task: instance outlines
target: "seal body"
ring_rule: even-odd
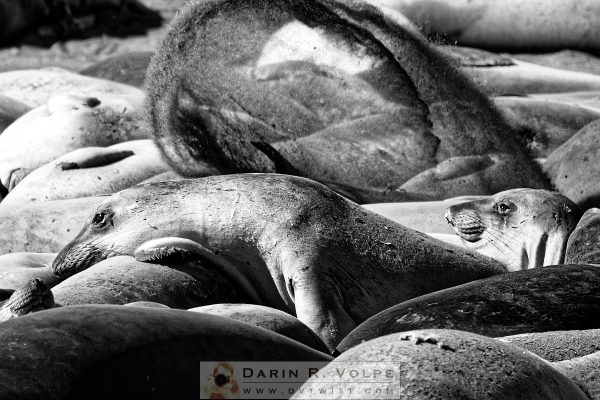
[[[103,97],[98,98],[94,97],[74,95],[56,95],[48,103],[29,112],[14,123],[0,135],[0,182],[6,190],[12,190],[20,178],[19,172],[36,168],[78,148],[94,146],[107,146],[124,141],[147,138],[147,132],[138,113],[137,105],[141,105],[142,96],[133,98]]]
[[[600,133],[600,121],[594,121],[584,127],[552,153],[551,153],[542,167],[556,188],[583,208],[600,207],[600,184],[596,178],[600,172],[600,167],[597,160],[600,155],[600,141],[598,137]]]
[[[52,274],[51,265],[57,253],[43,253],[21,252],[16,252],[0,255],[0,287],[2,288],[15,290],[24,285],[32,279],[38,278],[44,282],[47,286],[51,287],[58,283],[58,279]]]
[[[569,236],[576,226],[582,214],[577,205],[560,193],[542,190],[524,189],[513,189],[498,193],[489,198],[450,206],[446,213],[446,219],[454,227],[456,234],[462,238],[466,247],[499,260],[505,264],[509,270],[517,270],[559,264],[563,262]]]
[[[35,70],[19,70],[0,73],[0,92],[21,102],[31,107],[38,107],[45,104],[54,96],[61,94],[73,94],[102,97],[107,96],[129,96],[138,97],[143,94],[139,88],[121,83],[81,75],[59,68],[47,68]]]
[[[360,325],[341,342],[337,349],[342,352],[364,341],[389,334],[414,329],[449,328],[467,331],[493,337],[524,333],[566,330],[596,329],[600,327],[600,267],[587,265],[560,265],[515,272],[468,283],[410,300],[390,308],[372,317]]]
[[[600,209],[596,208],[591,208],[586,211],[570,236],[567,243],[565,262],[572,263],[581,263],[600,264]]]
[[[576,384],[564,376],[549,363],[530,353],[514,347],[495,339],[471,333],[444,329],[429,329],[397,333],[362,343],[342,354],[333,362],[321,369],[317,375],[310,378],[294,395],[292,399],[310,399],[321,390],[329,390],[335,381],[336,399],[375,398],[386,393],[385,397],[390,397],[389,393],[393,391],[395,399],[425,400],[432,399],[547,399],[586,399],[587,397]],[[385,371],[377,377],[371,376],[367,379],[351,378],[349,368],[373,375],[376,370]]]
[[[94,77],[122,83],[138,87],[143,85],[147,69],[154,52],[148,51],[139,51],[116,55],[84,69],[78,72],[82,75]]]
[[[567,360],[585,356],[600,351],[600,329],[590,329],[586,330],[556,331],[544,332],[526,333],[498,338],[514,346],[520,347],[537,355],[549,361],[555,362]]]
[[[153,239],[174,236],[198,242],[238,268],[230,268],[228,279],[256,292],[262,304],[291,312],[312,329],[331,347],[358,323],[376,312],[405,299],[472,280],[501,273],[506,270],[498,262],[438,241],[372,213],[345,199],[324,186],[304,178],[273,174],[241,174],[139,185],[115,194],[96,209],[77,237],[61,251],[53,265],[55,275],[66,278],[108,257],[133,253],[140,245]]]
[[[175,170],[185,176],[194,177],[208,164],[223,173],[246,172],[276,172],[302,176],[319,181],[329,181],[379,191],[397,188],[414,175],[452,157],[496,153],[509,154],[516,169],[511,184],[544,188],[547,180],[518,143],[519,139],[487,97],[417,33],[404,25],[394,16],[367,5],[351,1],[246,1],[190,2],[172,22],[148,70],[147,88],[149,96],[148,118],[156,141]],[[497,179],[487,179],[492,188]]]
[[[560,371],[574,382],[592,399],[596,399],[600,397],[600,385],[597,378],[597,372],[600,368],[600,351],[591,354],[579,357],[554,363],[554,367]]]
[[[330,361],[331,357],[275,333],[226,318],[180,310],[158,309],[135,307],[87,305],[64,307],[33,314],[5,322],[0,330],[0,341],[5,344],[0,351],[0,393],[1,397],[18,399],[35,398],[55,399],[74,398],[100,399],[113,398],[144,399],[185,398],[198,398],[202,376],[199,370],[200,361],[234,360],[239,361],[277,361],[286,362],[311,361],[318,364]],[[38,373],[32,373],[32,364],[39,367]]]
[[[137,301],[148,301],[160,303],[174,309],[184,309],[222,302],[237,302],[242,300],[227,279],[217,272],[198,265],[192,267],[181,265],[178,269],[167,266],[144,263],[127,256],[120,256],[105,260],[78,274],[60,283],[53,288],[54,297],[56,302],[64,306],[69,305],[92,304],[124,304]]]
[[[146,139],[119,143],[108,147],[86,147],[75,150],[60,157],[45,165],[41,166],[24,177],[4,199],[0,205],[0,209],[30,202],[38,202],[95,196],[109,194],[124,189],[156,175],[170,170],[169,166],[162,158],[160,152],[151,140]]]
[[[191,309],[188,311],[207,313],[229,318],[273,331],[297,341],[317,350],[327,353],[329,352],[326,346],[313,331],[293,316],[279,310],[263,306],[251,304],[213,304]]]
[[[581,49],[591,51],[600,50],[600,29],[595,22],[595,17],[600,14],[600,5],[593,0],[586,0],[575,2],[557,0],[521,2],[517,0],[508,0],[501,4],[492,0],[459,1],[447,0],[369,0],[370,3],[391,8],[400,12],[419,27],[433,34],[444,35],[451,41],[463,45],[484,48],[511,50],[552,50],[564,48]]]

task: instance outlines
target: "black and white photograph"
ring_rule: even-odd
[[[0,0],[0,400],[378,399],[383,400],[600,400],[600,0]]]

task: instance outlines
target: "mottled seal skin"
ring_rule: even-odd
[[[570,236],[568,240],[565,259],[566,263],[577,263],[600,264],[600,209],[596,208],[591,208],[586,211]]]
[[[0,255],[0,287],[6,289],[13,289],[15,290],[24,285],[32,279],[38,278],[44,282],[48,287],[52,287],[60,281],[52,273],[51,265],[57,253],[16,252]]]
[[[528,352],[491,338],[457,330],[433,329],[429,330],[417,330],[389,335],[363,343],[339,356],[336,360],[320,370],[316,377],[311,378],[294,394],[293,399],[311,399],[320,389],[331,388],[334,381],[337,399],[371,398],[392,398],[385,390],[392,390],[394,399],[419,400],[442,399],[454,400],[463,399],[566,399],[588,399],[576,384],[564,376],[549,363]],[[392,379],[384,377],[382,372],[376,380],[372,376],[375,369],[391,371]],[[358,370],[361,375],[370,374],[371,379],[351,378],[350,369]],[[381,389],[380,396],[368,395]]]
[[[555,187],[583,208],[600,207],[600,183],[597,178],[600,173],[600,165],[597,161],[600,156],[600,142],[598,138],[600,134],[600,121],[595,121],[585,126],[551,154],[544,163],[543,168]]]
[[[534,94],[571,92],[591,90],[600,90],[600,77],[595,74],[563,70],[514,60],[514,65],[478,67],[465,66],[460,69],[467,75],[486,93],[490,95],[519,94]]]
[[[319,366],[331,360],[329,356],[275,333],[226,318],[180,310],[157,309],[108,305],[89,305],[57,308],[6,321],[0,330],[0,342],[4,343],[0,351],[0,396],[4,398],[25,399],[37,398],[52,399],[79,398],[94,399],[121,398],[134,399],[198,398],[203,370],[199,370],[200,361],[230,360],[243,361],[279,361],[284,362],[313,361]]]
[[[364,341],[392,333],[414,329],[447,328],[462,330],[493,337],[524,333],[563,330],[579,330],[600,328],[600,267],[585,265],[560,265],[515,272],[485,279],[422,296],[394,306],[374,316],[360,325],[339,344],[338,350],[342,352]]]
[[[118,255],[131,255],[145,242],[166,237],[178,237],[200,244],[236,267],[228,269],[227,279],[258,294],[260,304],[291,312],[317,333],[330,349],[359,323],[375,313],[401,301],[429,292],[505,272],[505,268],[495,260],[443,243],[372,213],[345,199],[323,185],[305,178],[274,174],[240,174],[139,185],[110,196],[89,218],[79,235],[60,252],[53,264],[54,275],[65,278],[81,271],[106,258]]]
[[[85,95],[89,97],[120,96],[130,96],[137,97],[143,94],[139,88],[121,83],[85,76],[60,68],[45,68],[41,69],[8,71],[0,73],[0,92],[31,107],[38,107],[44,105],[54,96],[61,94],[74,94]]]
[[[464,195],[490,195],[519,186],[512,178],[517,176],[518,182],[523,182],[521,173],[518,166],[517,158],[514,154],[500,153],[489,153],[491,154],[450,157],[442,161],[435,166],[415,175],[400,186],[397,191],[419,194],[434,200],[441,200]],[[537,182],[529,180],[523,187],[544,188]]]
[[[561,264],[564,260],[569,235],[573,232],[582,214],[578,206],[559,192],[529,189],[513,189],[498,193],[488,198],[450,206],[446,213],[446,219],[454,227],[456,234],[462,238],[466,247],[501,261],[510,271],[535,268],[540,266]]]
[[[35,204],[28,203],[4,209],[0,206],[0,231],[10,233],[3,236],[0,242],[0,254],[19,252],[57,253],[74,238],[89,215],[106,197],[95,197],[52,201]]]
[[[498,338],[514,346],[522,348],[535,354],[549,361],[554,362],[562,361],[585,356],[600,351],[600,329],[589,329],[587,330],[555,331],[545,332],[527,333],[502,337]]]
[[[329,353],[329,351],[320,338],[309,328],[293,316],[282,311],[268,307],[251,304],[214,304],[191,309],[188,311],[207,313],[229,318],[273,331],[295,340],[321,352]]]
[[[50,289],[42,280],[36,278],[31,280],[13,292],[8,299],[4,300],[0,299],[0,322],[6,321],[18,317],[34,312],[48,309],[54,307],[54,300],[53,295]]]
[[[155,139],[174,169],[183,175],[193,177],[208,164],[224,173],[245,172],[276,172],[302,176],[319,181],[330,181],[376,191],[395,189],[416,174],[450,157],[493,153],[510,154],[516,167],[512,185],[545,188],[549,183],[526,153],[518,137],[486,96],[465,76],[415,32],[398,21],[394,16],[357,1],[299,0],[255,1],[223,0],[208,2],[191,2],[174,18],[147,72],[148,116]],[[492,188],[497,182],[490,178],[487,183]]]
[[[600,28],[596,22],[596,18],[600,13],[600,5],[594,0],[567,1],[557,0],[542,0],[523,2],[516,0],[509,0],[499,3],[493,0],[460,1],[444,0],[367,0],[371,3],[391,8],[401,13],[418,26],[433,35],[443,35],[450,41],[461,45],[498,50],[532,50],[537,52],[567,48],[594,51],[600,51]]]
[[[600,351],[580,357],[575,358],[554,363],[554,367],[563,373],[563,375],[569,378],[579,386],[590,398],[595,400],[600,399],[600,381],[598,378],[598,372],[600,369]]]
[[[586,125],[600,118],[600,110],[561,102],[535,98],[510,96],[494,97],[494,102],[514,129],[523,132],[531,155],[536,158],[545,158]]]
[[[205,267],[201,264],[191,266],[187,265],[178,265],[173,267],[161,265],[153,265],[137,261],[133,257],[119,256],[104,260],[82,272],[65,280],[53,287],[55,301],[62,305],[101,304],[124,304],[136,301],[148,301],[157,302],[175,309],[186,309],[215,303],[244,301],[243,297],[238,296],[234,287],[218,272]]]
[[[138,51],[121,54],[111,57],[96,64],[79,71],[81,75],[89,76],[118,82],[138,87],[143,85],[147,69],[154,52],[148,51]]]
[[[142,93],[140,96],[127,98],[106,96],[94,97],[79,95],[55,95],[45,105],[35,108],[10,125],[0,136],[0,182],[5,190],[12,190],[29,170],[37,168],[81,147],[108,146],[125,141],[148,138],[148,132],[140,117],[139,110],[143,97]]]
[[[150,139],[123,142],[107,147],[86,147],[78,149],[64,155],[49,163],[37,168],[20,180],[2,201],[0,210],[18,204],[87,197],[110,194],[134,185],[148,178],[170,170],[169,166],[162,158],[160,151]]]

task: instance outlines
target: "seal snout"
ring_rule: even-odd
[[[67,278],[81,271],[86,269],[107,257],[96,247],[92,245],[68,245],[62,249],[53,262],[52,267],[52,272],[55,277],[63,279]]]
[[[455,205],[448,208],[445,213],[445,217],[448,223],[454,227],[456,234],[465,240],[471,242],[475,242],[481,240],[481,235],[485,230],[485,226],[483,225],[479,216],[475,211],[465,208],[465,204],[458,204],[460,205]]]

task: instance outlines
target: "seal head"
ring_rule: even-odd
[[[496,259],[505,264],[509,270],[519,270],[548,265],[561,264],[564,260],[567,240],[581,217],[581,212],[577,205],[560,193],[545,190],[529,189],[514,189],[505,191],[485,199],[454,205],[448,208],[445,215],[447,220],[454,228],[456,234],[462,238],[466,247]]]

